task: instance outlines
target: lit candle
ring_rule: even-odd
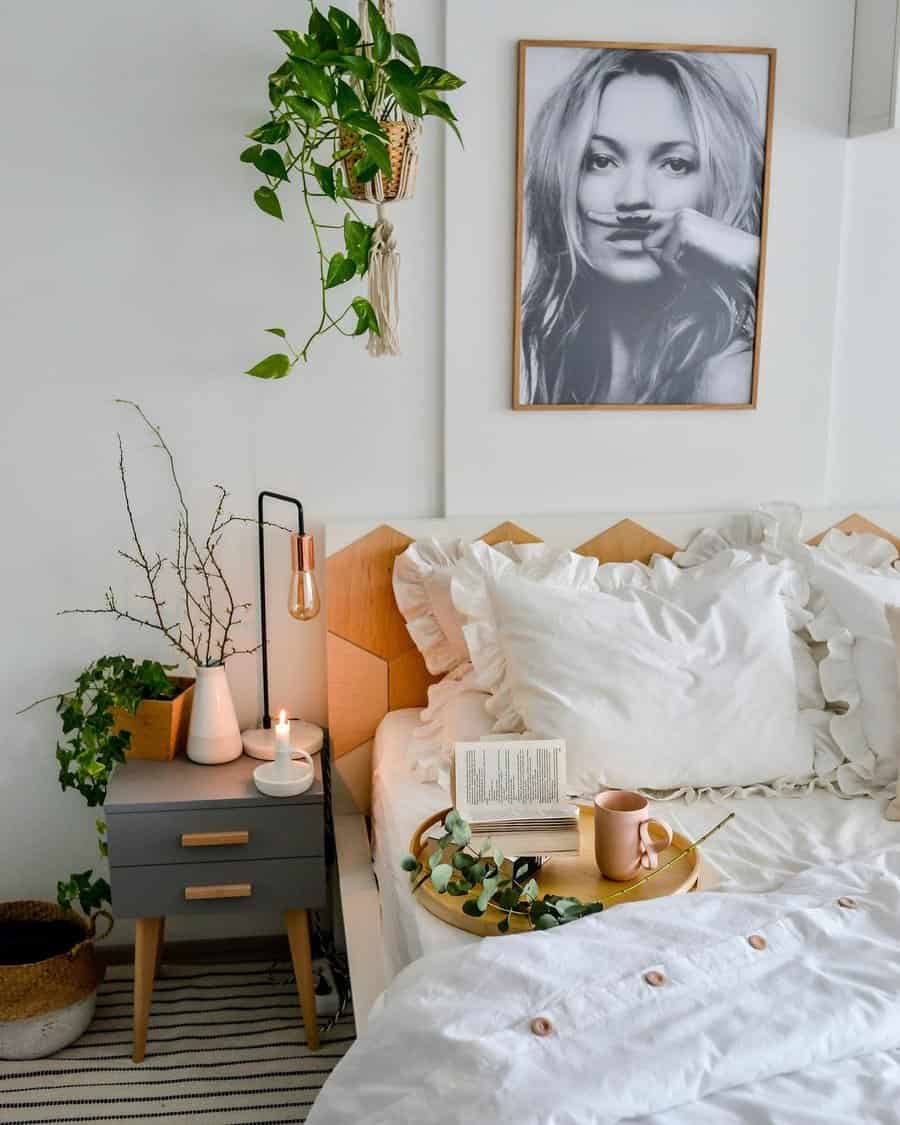
[[[282,709],[279,716],[279,721],[275,727],[276,768],[279,774],[288,775],[291,771],[292,754],[290,736],[290,723],[286,718],[286,711]]]

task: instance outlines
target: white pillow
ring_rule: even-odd
[[[814,640],[827,643],[828,653],[818,666],[823,690],[828,703],[844,705],[844,712],[831,717],[831,731],[848,762],[841,770],[844,792],[866,793],[889,784],[897,778],[900,749],[900,702],[898,698],[895,650],[884,608],[900,605],[900,575],[895,568],[898,553],[891,543],[872,534],[848,534],[832,529],[817,547],[799,545],[794,555],[804,567],[813,593],[813,606],[817,612],[808,629]]]
[[[900,607],[889,605],[885,607],[885,614],[895,647],[895,671],[897,688],[900,689]],[[886,813],[888,819],[900,821],[900,779],[898,779],[895,799],[888,805]],[[898,772],[900,772],[900,755],[898,755]]]
[[[537,579],[551,577],[565,582],[575,575],[588,579],[595,573],[599,564],[595,558],[587,558],[540,543],[518,544],[507,542],[492,547],[481,541],[468,545],[462,539],[444,540],[432,538],[415,541],[394,561],[393,586],[396,602],[406,621],[408,632],[422,655],[429,672],[436,676],[448,672],[469,661],[469,654],[462,630],[462,623],[452,601],[450,590],[451,581],[465,555],[475,565],[490,573],[502,564],[522,567],[522,573]]]
[[[430,686],[428,690],[428,706],[420,713],[420,723],[414,730],[407,747],[406,762],[419,780],[426,783],[437,782],[449,791],[449,773],[453,744],[458,741],[476,741],[493,730],[493,720],[486,707],[490,695],[479,688],[476,675],[471,664],[467,662],[446,675],[439,683]]]
[[[471,570],[453,581],[454,604],[472,620],[463,630],[482,685],[496,692],[489,706],[506,730],[517,720],[537,735],[567,738],[568,774],[575,791],[585,796],[604,786],[666,790],[770,784],[781,787],[810,777],[813,761],[812,738],[799,716],[785,588],[796,583],[795,567],[722,558],[688,573],[659,557],[650,568],[633,566],[631,584],[619,583],[610,593],[598,588],[604,580],[567,588],[546,582],[538,584],[509,571],[479,583]]]

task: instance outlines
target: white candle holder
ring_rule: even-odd
[[[283,710],[280,721],[275,728],[275,755],[274,760],[256,768],[254,772],[254,781],[258,790],[266,795],[277,797],[287,797],[299,795],[309,789],[313,782],[315,774],[314,766],[310,754],[302,750],[298,751],[291,743],[291,723],[285,720]]]

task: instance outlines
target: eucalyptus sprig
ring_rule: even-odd
[[[675,856],[640,879],[597,901],[584,902],[577,898],[546,894],[540,897],[539,887],[530,874],[534,867],[529,859],[520,857],[511,863],[512,875],[503,874],[503,866],[506,860],[501,850],[488,838],[476,853],[471,844],[471,828],[456,809],[451,809],[442,820],[444,830],[425,866],[411,853],[401,859],[401,867],[409,873],[413,895],[428,880],[437,893],[462,897],[468,896],[462,907],[464,913],[473,917],[482,917],[491,906],[505,914],[496,924],[500,933],[508,933],[513,913],[526,918],[532,929],[547,930],[602,911],[615,900],[629,894],[678,862],[731,820],[735,814],[731,813]]]
[[[464,85],[463,80],[437,66],[423,65],[416,44],[408,34],[391,33],[377,5],[369,0],[367,10],[371,39],[364,39],[360,25],[342,9],[332,6],[325,16],[312,0],[307,33],[286,29],[275,32],[288,51],[285,61],[268,76],[269,119],[246,135],[253,143],[242,151],[240,161],[253,165],[266,180],[253,194],[258,209],[280,221],[284,218],[283,189],[292,179],[299,186],[304,214],[311,227],[317,252],[321,295],[317,322],[305,342],[294,348],[283,328],[265,329],[285,341],[288,351],[268,355],[245,373],[263,379],[283,379],[301,359],[307,361],[312,342],[332,329],[347,337],[380,330],[370,301],[358,295],[346,301],[342,310],[333,312],[328,304],[331,291],[367,274],[374,227],[362,220],[353,205],[342,167],[346,159],[356,162],[352,173],[359,183],[371,182],[379,172],[389,179],[392,173],[387,134],[381,123],[400,113],[417,118],[434,117],[449,125],[459,136],[456,117],[443,95]],[[340,205],[342,210],[322,221],[317,211],[318,201]],[[340,230],[344,246],[333,253],[327,250],[329,233]]]

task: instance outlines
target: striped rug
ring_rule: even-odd
[[[353,1016],[345,1013],[323,1037],[320,1052],[308,1052],[290,965],[255,963],[226,965],[166,965],[155,986],[144,1064],[131,1063],[131,967],[110,967],[99,993],[95,1019],[81,1039],[52,1058],[22,1062],[0,1061],[0,1121],[7,1125],[71,1122],[149,1122],[170,1125],[251,1125],[303,1123],[320,1087],[354,1040]]]

